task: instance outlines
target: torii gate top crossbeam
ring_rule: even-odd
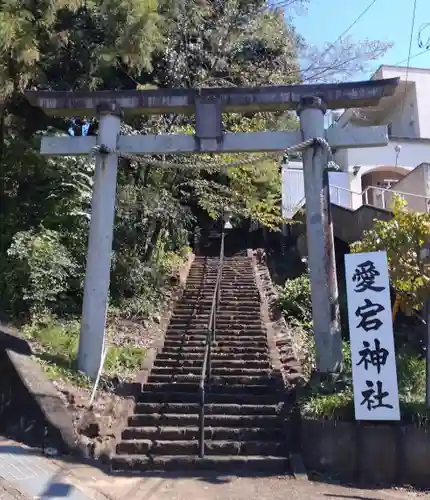
[[[77,92],[57,91],[27,91],[25,95],[32,105],[43,109],[46,114],[54,116],[96,116],[98,106],[102,104],[116,103],[124,113],[141,115],[170,113],[193,114],[199,102],[213,102],[218,104],[224,112],[247,112],[296,110],[302,98],[310,96],[320,97],[329,109],[353,108],[375,106],[381,98],[392,96],[399,82],[399,78],[334,84],[275,86],[268,86],[249,88],[234,88],[170,89],[119,91],[81,91]]]

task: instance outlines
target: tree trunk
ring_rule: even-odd
[[[149,262],[151,259],[153,254],[159,237],[162,229],[162,221],[160,220],[156,222],[155,227],[150,239],[149,243],[145,252],[144,259],[145,262]]]

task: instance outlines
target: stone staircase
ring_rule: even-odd
[[[198,457],[199,415],[199,385],[203,360],[207,327],[218,268],[218,258],[196,257],[190,271],[183,297],[176,307],[167,330],[163,350],[158,354],[147,383],[144,387],[112,460],[112,469],[117,471],[172,470],[206,469],[234,473],[241,469],[270,473],[288,473],[287,447],[284,437],[284,386],[280,374],[272,371],[266,334],[260,318],[260,301],[250,260],[245,256],[226,257],[223,269],[222,292],[217,318],[216,342],[212,350],[212,384],[207,388],[205,411],[205,458]]]

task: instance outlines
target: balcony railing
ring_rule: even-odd
[[[383,209],[389,210],[393,202],[393,196],[397,195],[408,203],[413,211],[426,213],[430,212],[430,196],[426,196],[417,194],[383,188],[376,186],[368,186],[363,192],[357,192],[338,186],[330,186],[330,199],[331,203],[351,209],[364,205],[368,205]],[[304,196],[293,206],[292,211],[293,216],[305,205],[306,201]],[[361,200],[358,204],[353,202],[353,197],[357,197]],[[347,200],[345,203],[345,194]]]
[[[390,209],[394,196],[398,196],[409,204],[413,202],[416,207],[423,208],[414,211],[425,212],[430,212],[430,196],[426,196],[417,194],[389,189],[376,186],[368,186],[363,192],[355,192],[339,186],[330,186],[331,196],[331,202],[341,206],[345,206],[345,193],[348,193],[347,202],[347,208],[352,208],[358,205],[353,203],[353,197],[358,197],[361,201],[360,205],[368,205],[383,209]]]

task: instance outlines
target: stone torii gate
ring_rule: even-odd
[[[380,146],[388,144],[386,127],[324,129],[324,116],[326,109],[355,108],[376,105],[382,98],[393,94],[400,80],[391,79],[339,84],[279,86],[251,88],[167,89],[140,91],[53,92],[49,91],[27,91],[26,96],[32,105],[42,108],[46,114],[54,116],[99,116],[99,131],[97,137],[46,137],[42,138],[41,153],[47,155],[88,155],[96,145],[104,145],[97,156],[93,191],[79,351],[79,368],[91,377],[95,377],[103,361],[106,316],[108,301],[118,161],[118,154],[173,154],[251,152],[280,152],[309,139],[325,139],[333,149]],[[340,337],[339,309],[332,227],[330,217],[328,178],[326,170],[328,158],[324,141],[312,141],[303,154],[307,219],[307,232],[312,292],[312,308],[314,332],[318,350],[318,369],[323,373],[335,371],[342,361],[341,349],[334,349]],[[132,136],[120,135],[120,121],[123,113],[143,115],[170,113],[195,114],[196,124],[195,135],[145,135]],[[275,112],[296,110],[300,118],[300,131],[286,132],[223,133],[221,113]]]

